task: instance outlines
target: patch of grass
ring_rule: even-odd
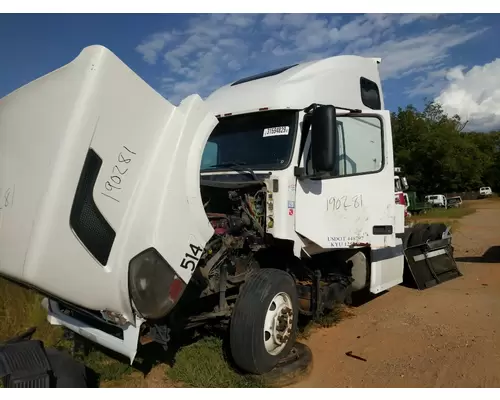
[[[85,365],[93,370],[99,377],[99,381],[111,381],[123,379],[124,377],[133,373],[136,370],[124,360],[119,360],[111,357],[96,349],[92,349],[88,355],[84,357],[80,356]]]
[[[337,306],[332,310],[322,315],[316,319],[308,319],[306,324],[299,325],[298,339],[305,339],[309,338],[312,333],[315,329],[322,328],[328,328],[338,324],[341,320],[347,317],[350,317],[351,315],[345,306]]]
[[[424,219],[441,220],[458,219],[471,214],[477,210],[471,206],[464,206],[456,208],[452,208],[444,209],[436,208],[430,209],[427,213],[419,215],[415,215],[411,217],[412,220],[416,220],[420,221]]]
[[[458,229],[460,225],[460,220],[458,219],[435,218],[420,218],[418,219],[411,219],[408,221],[415,223],[425,223],[429,224],[434,223],[443,223],[447,226],[450,227],[452,232],[456,232]]]
[[[20,286],[7,280],[0,278],[0,342],[7,340],[20,334],[32,327],[38,328],[32,338],[43,340],[46,346],[53,346],[61,341],[63,332],[61,328],[52,326],[46,321],[46,312],[41,305],[42,296],[35,292]]]
[[[170,381],[165,374],[166,365],[162,364],[155,367],[146,376],[142,373],[138,371],[132,372],[114,380],[105,381],[101,381],[99,385],[100,388],[147,388],[151,387],[160,388],[183,387],[179,383]]]
[[[61,327],[50,325],[47,321],[47,312],[41,305],[43,296],[34,291],[0,277],[0,342],[10,339],[24,332],[32,327],[36,327],[36,331],[32,338],[44,341],[44,347],[55,347],[62,350],[70,350],[72,342],[64,339],[63,331]],[[127,364],[109,357],[98,350],[93,349],[87,357],[79,356],[84,363],[100,375],[100,379],[106,381],[116,379],[131,373],[134,369]]]
[[[460,219],[465,216],[470,215],[476,212],[476,208],[472,205],[465,201],[460,208],[450,208],[446,209],[436,208],[430,209],[427,213],[423,214],[412,215],[408,220],[408,222],[413,223],[444,223],[451,228],[452,232],[457,231],[460,225]]]
[[[191,387],[216,388],[250,388],[263,387],[264,385],[262,381],[251,376],[241,375],[234,370],[224,356],[223,341],[219,338],[212,336],[203,338],[198,341],[183,348],[176,355],[174,366],[167,370],[167,376],[174,381],[180,381]]]

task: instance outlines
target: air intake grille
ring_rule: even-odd
[[[91,149],[89,149],[81,174],[72,207],[70,218],[70,226],[86,248],[102,265],[106,265],[116,234],[115,232],[100,212],[93,199],[93,190],[102,162],[101,158]]]

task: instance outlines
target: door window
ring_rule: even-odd
[[[381,110],[381,98],[379,89],[376,83],[368,79],[361,77],[360,79],[360,83],[361,97],[363,104],[369,108],[376,110]]]
[[[347,176],[371,173],[375,173],[382,170],[383,166],[383,134],[381,120],[374,116],[362,116],[358,117],[346,116],[337,116],[338,152],[337,156],[338,164],[338,176]],[[309,148],[306,165],[306,173],[312,175],[311,148]]]

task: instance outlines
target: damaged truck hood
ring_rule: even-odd
[[[156,92],[105,47],[91,46],[83,50],[77,58],[65,66],[28,84],[0,100],[0,274],[34,287],[50,296],[93,310],[108,310],[120,313],[132,322],[133,314],[128,291],[128,267],[131,259],[144,250],[154,246],[183,280],[189,282],[192,272],[178,267],[191,243],[203,248],[214,232],[205,214],[201,197],[199,169],[204,145],[218,121],[198,95],[189,96],[177,108]]]

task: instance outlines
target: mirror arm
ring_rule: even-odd
[[[323,104],[313,103],[312,104],[302,110],[307,114],[311,114],[316,108],[323,106]],[[354,109],[343,107],[338,106],[334,106],[336,110],[337,109],[347,111],[348,111],[350,115],[352,113],[359,114],[363,113],[361,109]]]
[[[305,168],[303,167],[295,166],[294,169],[294,176],[298,178],[299,179],[306,177]]]
[[[315,109],[321,106],[321,104],[313,103],[312,104],[302,110],[304,111],[306,115],[310,116]]]
[[[327,178],[330,178],[336,176],[332,173],[325,173],[321,174],[307,175],[305,169],[305,168],[296,166],[294,169],[294,176],[299,179],[304,179],[319,180]]]

